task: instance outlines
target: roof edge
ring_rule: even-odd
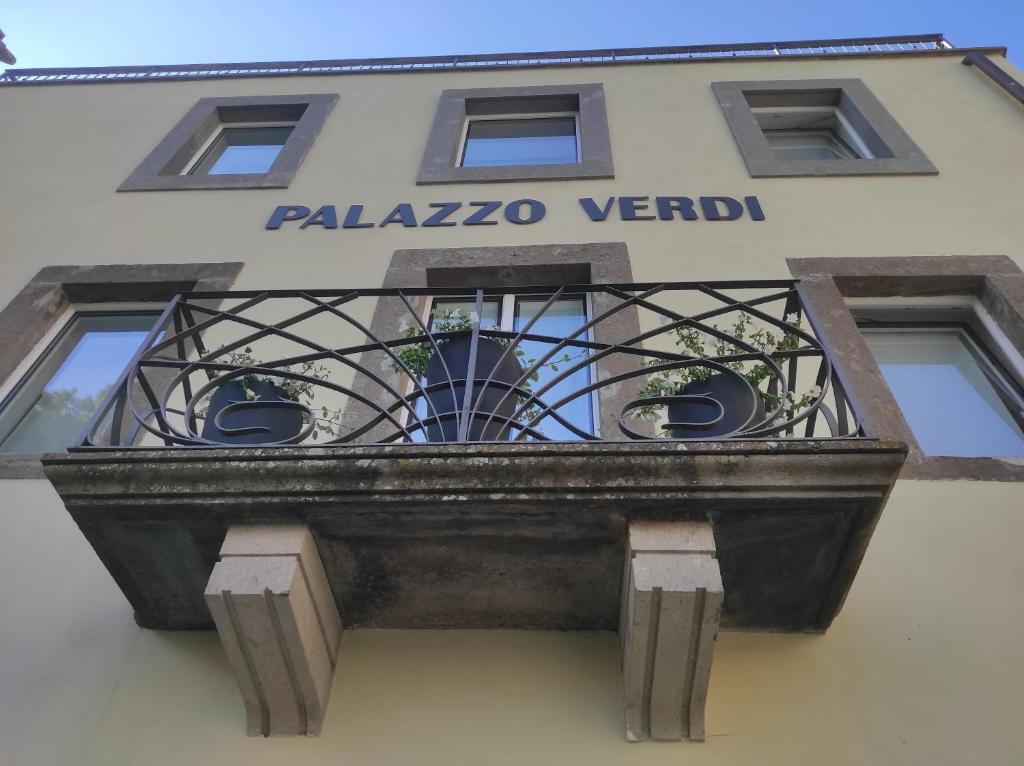
[[[119,66],[69,68],[9,68],[0,78],[0,86],[23,85],[169,81],[292,76],[324,76],[349,74],[424,72],[493,69],[509,69],[611,65],[646,63],[689,63],[713,61],[843,58],[949,54],[958,55],[973,51],[1005,55],[1006,47],[955,48],[941,33],[919,35],[682,46],[486,54],[295,61]]]

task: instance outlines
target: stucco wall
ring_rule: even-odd
[[[239,288],[379,285],[391,253],[400,248],[628,241],[637,280],[774,277],[788,276],[784,257],[1005,253],[1020,259],[1024,228],[1018,211],[1024,156],[1021,107],[975,69],[960,65],[958,57],[902,59],[709,63],[474,72],[14,88],[0,89],[5,131],[0,153],[5,181],[0,187],[5,267],[0,277],[0,301],[6,302],[43,264],[245,260]],[[555,83],[604,82],[617,178],[604,180],[415,186],[415,179],[441,89]],[[721,80],[841,78],[861,77],[939,169],[939,176],[750,179],[709,84]],[[113,193],[115,189],[199,97],[339,92],[338,103],[290,189]],[[379,221],[400,201],[425,211],[429,201],[526,198],[534,197],[548,205],[547,217],[537,224],[404,229],[399,225],[360,230],[262,229],[275,205],[366,204],[366,215]],[[764,222],[589,221],[577,202],[579,196],[758,195],[767,218]]]
[[[1024,155],[1022,109],[958,58],[703,63],[680,65],[0,89],[3,136],[0,146],[1,303],[6,303],[44,264],[245,261],[237,287],[377,286],[395,249],[611,241],[627,241],[636,280],[786,277],[785,257],[1007,253],[1024,265],[1024,220],[1020,213]],[[1019,725],[1024,662],[1023,567],[1017,551],[1024,532],[1024,488],[1010,483],[900,481],[880,523],[843,612],[824,636],[721,634],[711,681],[707,744],[627,744],[623,738],[615,635],[494,632],[349,632],[323,736],[318,739],[246,739],[241,700],[215,635],[139,631],[124,599],[45,481],[4,481],[0,526],[0,764],[267,764],[630,763],[1010,764],[1024,762],[1024,736]],[[442,88],[604,82],[616,171],[615,180],[416,187],[414,181],[439,93]],[[713,80],[861,77],[941,171],[934,177],[750,179],[710,89]],[[289,190],[114,193],[115,188],[197,99],[204,96],[339,92],[338,105]],[[535,197],[548,205],[547,218],[535,225],[418,229],[263,231],[274,205],[362,204],[377,221],[397,203]],[[762,222],[590,222],[579,207],[578,196],[757,195],[768,219]]]
[[[728,633],[719,636],[709,698],[707,743],[628,743],[622,738],[617,643],[615,635],[460,631],[355,631],[346,634],[324,733],[320,738],[251,739],[244,737],[244,713],[236,685],[213,633],[166,633],[137,629],[125,601],[44,481],[21,481],[5,485],[0,570],[5,587],[0,624],[0,762],[7,764],[139,764],[272,764],[545,763],[642,764],[1015,764],[1024,759],[1024,737],[1018,724],[1024,648],[1024,616],[1018,607],[1024,576],[1017,543],[1024,534],[1024,491],[1014,485],[961,482],[899,482],[843,611],[825,636]]]

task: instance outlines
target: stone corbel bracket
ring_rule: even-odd
[[[247,733],[251,736],[292,735],[319,735],[337,664],[342,631],[342,622],[313,537],[306,525],[237,525],[229,528],[204,595],[243,696],[247,714]]]
[[[724,593],[710,522],[633,522],[629,526],[620,629],[626,732],[627,740],[705,740],[705,706]]]

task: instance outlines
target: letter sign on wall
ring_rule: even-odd
[[[510,201],[431,202],[418,214],[413,205],[405,202],[397,203],[376,220],[365,212],[364,204],[350,204],[345,210],[341,225],[342,229],[374,229],[399,224],[404,228],[499,225],[502,219],[514,225],[529,225],[543,220],[547,213],[547,206],[537,199],[526,198]],[[756,196],[744,196],[742,200],[726,196],[701,196],[696,198],[683,196],[611,196],[601,200],[585,197],[578,199],[581,212],[592,222],[604,222],[613,216],[622,221],[732,221],[748,216],[751,221],[765,221],[765,214]],[[316,208],[300,205],[276,206],[263,227],[268,230],[278,230],[291,221],[301,230],[314,227],[325,229],[338,229],[338,207],[327,203]]]

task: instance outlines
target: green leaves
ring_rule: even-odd
[[[419,344],[403,346],[395,355],[401,364],[392,361],[391,366],[394,372],[404,372],[402,365],[410,371],[416,379],[425,375],[434,351],[433,345],[428,341]],[[471,332],[473,328],[472,316],[457,309],[450,309],[434,315],[431,334],[459,332]],[[428,337],[419,324],[405,328],[402,333],[405,338],[413,338],[419,336]],[[446,343],[448,339],[440,339],[435,342],[440,346]]]
[[[799,347],[800,337],[794,332],[788,331],[780,339],[766,327],[756,327],[751,316],[742,310],[731,326],[724,329],[724,333],[736,341],[743,342],[773,359],[778,352],[794,350]],[[676,344],[696,360],[726,357],[749,352],[737,344],[692,326],[687,325],[672,329]],[[695,381],[705,381],[717,372],[714,367],[696,364],[691,366],[664,371],[650,377],[647,382],[637,393],[638,398],[681,395],[688,384]],[[759,389],[761,384],[772,378],[772,369],[763,362],[741,361],[725,361],[719,363],[745,378],[760,394],[767,406],[775,409],[783,398]],[[810,405],[821,394],[820,389],[816,387],[798,399],[789,391],[786,395],[784,412],[794,413]],[[659,415],[660,405],[649,405],[633,409],[633,418],[653,418]],[[785,316],[786,322],[796,328],[800,328],[800,317],[796,312]],[[652,359],[641,363],[650,368],[662,364],[664,360]],[[711,324],[715,331],[721,330],[717,324]]]
[[[271,383],[281,389],[288,398],[296,402],[311,405],[315,397],[316,381],[327,381],[330,372],[325,365],[315,361],[309,361],[296,366],[290,365],[274,369],[276,374],[258,374],[249,369],[240,376],[239,381],[248,401],[256,401],[260,398],[256,391],[256,384],[262,382]],[[263,366],[263,362],[255,357],[252,346],[247,346],[241,351],[232,351],[213,356],[212,359],[243,369]],[[303,421],[306,425],[313,419],[316,423],[311,435],[314,440],[318,437],[323,424],[319,418],[303,412]],[[332,423],[332,416],[341,415],[322,406],[321,415],[325,422]],[[196,417],[202,419],[208,417],[208,401],[195,410]],[[300,375],[308,379],[296,379],[285,375]],[[334,429],[328,428],[329,434]]]

